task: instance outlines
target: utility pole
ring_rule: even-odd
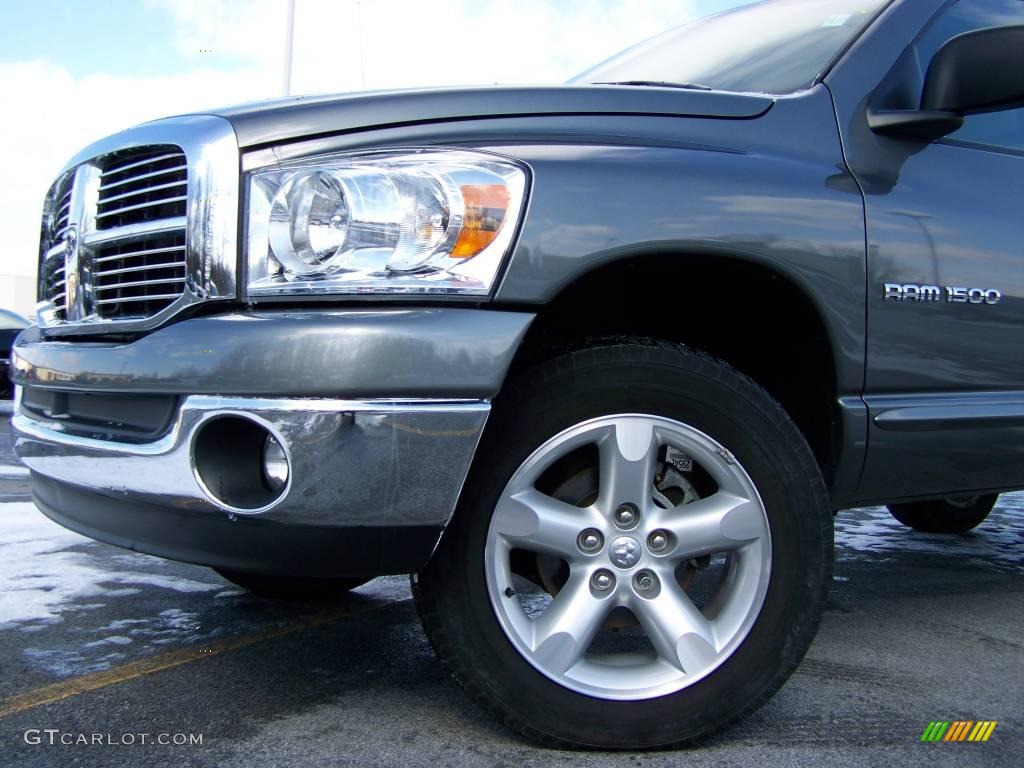
[[[284,69],[283,84],[283,95],[286,97],[291,95],[292,68],[295,13],[295,0],[287,0],[287,8]]]

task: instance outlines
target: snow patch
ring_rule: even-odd
[[[79,611],[105,605],[94,601],[82,603],[82,599],[122,597],[138,594],[141,587],[154,587],[182,593],[220,592],[225,586],[221,583],[211,583],[185,578],[151,573],[146,570],[161,561],[142,554],[120,555],[114,568],[109,557],[99,558],[98,551],[103,546],[53,523],[28,502],[0,504],[0,629],[9,629],[31,622],[50,624],[60,622],[62,613],[71,610]]]
[[[964,564],[1004,572],[1024,571],[1024,493],[1003,494],[988,519],[977,528],[964,535],[928,534],[917,532],[901,524],[883,507],[859,508],[840,512],[835,522],[836,557],[839,561],[860,559],[865,554],[882,557],[909,553],[939,555],[956,559]]]
[[[127,645],[133,642],[131,638],[122,636],[109,636],[99,640],[90,642],[84,644],[84,647],[96,647],[104,645]]]

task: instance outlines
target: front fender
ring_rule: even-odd
[[[830,94],[823,86],[797,97],[779,100],[770,112],[755,120],[677,120],[675,139],[643,144],[590,137],[585,144],[544,143],[494,147],[495,151],[520,158],[533,169],[533,193],[519,241],[495,297],[499,303],[543,304],[590,271],[636,255],[663,254],[665,259],[684,259],[692,255],[718,254],[753,262],[773,270],[800,288],[817,308],[836,354],[837,387],[840,395],[859,394],[863,382],[865,281],[864,219],[861,192],[844,166]],[[722,312],[742,313],[744,307],[729,305],[729,285],[688,286],[722,295]]]

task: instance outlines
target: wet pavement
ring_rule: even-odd
[[[208,569],[177,564],[95,543],[50,523],[28,501],[26,480],[14,469],[0,471],[0,765],[134,765],[157,761],[168,765],[225,766],[304,765],[331,766],[592,765],[596,766],[1019,765],[1024,738],[1024,494],[1006,495],[985,524],[967,536],[936,536],[910,532],[878,508],[844,511],[837,520],[837,563],[834,587],[819,637],[791,682],[756,715],[698,749],[633,754],[573,753],[536,748],[475,709],[436,661],[415,617],[405,578],[379,578],[334,604],[277,602],[258,599],[232,586]],[[931,720],[998,720],[989,742],[922,744],[919,736]]]

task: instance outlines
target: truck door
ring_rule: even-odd
[[[960,130],[932,142],[881,136],[867,128],[865,106],[878,81],[868,67],[860,78],[848,71],[831,82],[849,165],[865,195],[868,286],[865,398],[870,422],[868,451],[858,497],[883,500],[1024,486],[1024,120],[1024,107],[1009,108],[968,116]],[[917,66],[925,74],[934,54],[955,35],[988,27],[1024,24],[1023,0],[960,0],[945,4],[914,36],[901,66]],[[875,40],[875,53],[887,48],[890,63],[900,56],[899,45],[892,40]],[[892,35],[899,35],[900,24],[892,24]]]

